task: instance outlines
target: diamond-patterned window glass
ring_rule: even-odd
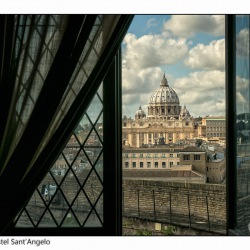
[[[102,128],[103,120],[103,112],[102,85],[101,85],[88,108],[64,149],[45,178],[38,187],[27,205],[19,215],[17,219],[16,227],[103,227],[103,132]]]

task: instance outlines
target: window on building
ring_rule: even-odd
[[[143,168],[143,162],[140,162],[140,168]]]
[[[162,168],[166,168],[166,162],[162,162]]]
[[[164,152],[162,155],[162,158],[166,158],[166,154]]]
[[[188,155],[184,154],[183,156],[183,160],[190,160],[190,155]]]
[[[132,158],[136,158],[136,153],[133,153],[132,156]]]
[[[158,168],[158,162],[155,162],[155,168]]]
[[[129,157],[127,152],[126,154],[125,152],[124,157],[127,158]]]
[[[140,158],[143,158],[143,154],[140,154]]]
[[[154,158],[158,158],[158,153],[155,153],[154,156]]]
[[[171,152],[170,157],[171,158],[173,158],[173,154]]]
[[[194,160],[200,160],[200,155],[196,155],[195,153],[194,158]]]
[[[125,162],[125,168],[129,168],[129,162]]]
[[[174,166],[173,165],[173,162],[169,162],[170,167]]]
[[[135,168],[136,168],[136,162],[132,162],[132,167]]]
[[[146,157],[148,158],[151,158],[151,154],[149,153],[148,152]]]
[[[151,168],[151,162],[147,162],[147,168]]]

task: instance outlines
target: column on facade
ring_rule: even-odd
[[[190,139],[194,139],[194,132],[190,132]]]
[[[169,141],[167,140],[169,140],[168,135],[167,131],[166,133],[165,131],[165,142],[167,145]]]
[[[173,137],[172,142],[175,143],[176,141],[176,132],[173,132]]]
[[[137,132],[136,135],[136,147],[139,147],[140,145],[140,133]]]
[[[129,145],[132,146],[132,133],[128,133],[127,140]]]

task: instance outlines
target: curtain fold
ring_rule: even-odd
[[[37,186],[50,168],[73,131],[104,76],[115,54],[119,47],[132,19],[132,16],[108,15],[0,15],[1,36],[0,40],[1,60],[0,71],[1,75],[0,82],[0,117],[2,125],[0,132],[0,193],[1,197],[0,218],[0,234],[5,234],[10,229],[15,218],[27,202]]]

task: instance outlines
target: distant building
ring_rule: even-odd
[[[203,119],[203,120],[206,126],[206,137],[210,140],[213,138],[222,139],[226,140],[226,118],[223,116],[209,116],[204,118]]]
[[[136,111],[134,119],[124,116],[122,120],[123,141],[124,145],[128,145],[131,147],[139,147],[144,144],[155,144],[162,143],[159,138],[164,138],[166,144],[178,142],[178,140],[193,139],[197,136],[197,128],[195,119],[190,114],[185,105],[181,107],[177,93],[170,87],[164,73],[159,87],[152,95],[149,101],[148,111],[148,115],[143,111],[141,107]]]
[[[123,156],[122,154],[123,162],[123,169],[171,169],[172,166],[180,164],[179,163],[179,156],[178,154],[179,152],[183,147],[184,146],[172,147],[169,145],[161,145],[163,146],[158,145],[157,147],[151,146],[153,147],[145,148],[128,148],[123,150]]]
[[[124,176],[132,176],[150,178],[168,178],[165,180],[174,180],[174,177],[185,177],[185,181],[196,181],[206,183],[206,182],[213,183],[221,183],[225,181],[226,171],[225,161],[224,157],[217,157],[215,153],[194,146],[180,145],[159,145],[155,146],[138,148],[129,148],[123,149],[123,160],[122,165],[126,175]],[[200,177],[198,178],[194,178],[188,179],[188,177]],[[180,178],[176,178],[175,180],[180,180]],[[128,173],[134,171],[135,173]],[[168,171],[165,174],[164,171]]]
[[[187,147],[179,151],[179,159],[180,157],[179,164],[182,165],[192,165],[194,171],[196,171],[202,174],[206,175],[206,181],[210,183],[221,183],[225,181],[226,175],[226,168],[225,159],[223,158],[218,158],[217,159],[216,154],[210,154],[209,152],[196,147]]]

